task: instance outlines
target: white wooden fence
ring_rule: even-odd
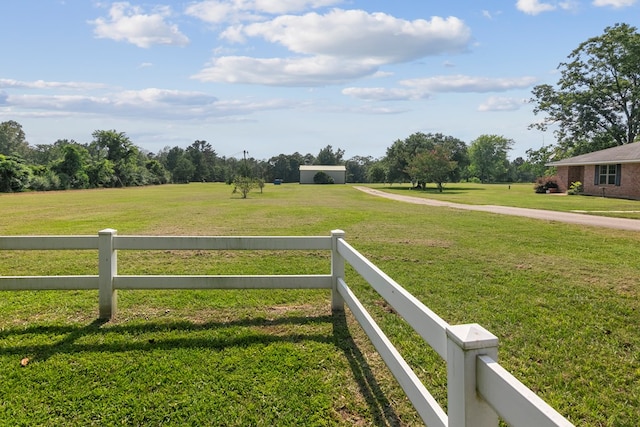
[[[497,363],[498,338],[477,324],[451,326],[419,301],[347,243],[342,230],[334,230],[329,237],[282,237],[118,236],[114,229],[104,229],[95,236],[0,236],[0,250],[98,250],[98,275],[46,276],[0,276],[0,290],[42,290],[99,289],[99,318],[110,319],[117,311],[117,289],[256,289],[261,288],[332,289],[331,305],[333,312],[340,312],[347,305],[411,401],[426,425],[433,427],[497,427],[499,417],[510,425],[527,427],[568,426],[573,425]],[[246,276],[230,275],[167,276],[147,275],[119,275],[117,271],[117,250],[331,250],[331,274]],[[448,408],[445,413],[345,282],[345,263],[351,265],[415,330],[447,363]]]

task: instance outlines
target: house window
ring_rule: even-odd
[[[613,185],[620,186],[620,180],[621,164],[609,164],[607,165],[598,165],[596,168],[596,185]]]

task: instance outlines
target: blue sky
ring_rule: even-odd
[[[469,142],[483,134],[497,134],[514,140],[511,159],[554,142],[553,133],[526,129],[538,119],[528,103],[533,85],[558,82],[557,66],[583,41],[602,34],[606,27],[623,22],[640,28],[639,0],[490,0],[241,0],[185,1],[1,0],[0,5],[0,39],[3,45],[0,66],[0,121],[15,120],[21,124],[31,145],[52,143],[63,138],[89,143],[94,130],[114,129],[127,134],[136,145],[152,152],[175,146],[185,147],[197,140],[207,140],[221,156],[240,157],[244,149],[257,159],[296,152],[316,154],[327,145],[344,149],[346,159],[357,155],[381,157],[392,143],[415,132],[439,132]]]

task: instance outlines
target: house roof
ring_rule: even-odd
[[[547,163],[546,166],[573,166],[588,165],[605,164],[640,163],[640,142],[635,142],[598,151],[564,159],[558,161]]]
[[[343,165],[339,166],[331,165],[300,165],[299,170],[302,171],[346,171],[346,167]]]

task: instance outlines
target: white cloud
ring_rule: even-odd
[[[254,4],[256,10],[271,14],[281,14],[294,12],[298,12],[311,9],[315,9],[334,5],[342,3],[344,0],[280,0],[276,1],[270,0],[255,0],[252,2],[248,2]]]
[[[188,6],[185,10],[186,14],[197,18],[209,23],[215,24],[228,23],[236,23],[246,21],[255,21],[264,19],[264,15],[269,16],[300,12],[307,10],[336,5],[343,2],[340,0],[280,0],[276,1],[272,0],[207,0],[194,3]]]
[[[441,76],[419,79],[404,80],[400,82],[403,88],[346,88],[341,92],[345,95],[371,101],[408,100],[425,99],[436,93],[475,93],[498,92],[527,88],[535,83],[536,79],[532,77],[510,78],[496,78],[476,77],[460,75]]]
[[[536,78],[532,77],[506,78],[497,78],[477,77],[461,75],[452,75],[450,76],[441,76],[419,79],[412,79],[401,81],[402,85],[430,92],[492,92],[526,88],[531,86],[536,82]]]
[[[177,25],[171,24],[165,20],[170,14],[170,9],[166,7],[156,8],[152,14],[145,14],[140,6],[133,6],[127,2],[117,2],[112,4],[109,13],[109,18],[99,18],[88,22],[94,25],[94,33],[96,37],[128,42],[142,48],[148,48],[154,45],[172,45],[183,46],[189,44],[189,39],[179,31]]]
[[[82,82],[52,82],[40,80],[34,81],[21,81],[13,79],[4,79],[0,78],[0,88],[27,89],[59,89],[82,90],[92,90],[106,87],[102,84]]]
[[[536,15],[543,12],[552,11],[556,9],[555,5],[548,3],[541,2],[540,0],[518,0],[516,4],[516,8],[524,13],[532,15]]]
[[[153,88],[139,90],[127,90],[107,93],[75,95],[71,94],[50,95],[46,94],[10,94],[0,91],[0,112],[16,109],[26,115],[42,117],[54,117],[82,115],[106,115],[110,117],[138,117],[154,120],[202,120],[248,114],[259,111],[279,109],[298,108],[301,102],[278,99],[256,100],[251,99],[229,100],[220,100],[215,96],[202,92],[170,90]]]
[[[364,88],[350,87],[342,90],[342,94],[363,100],[370,101],[389,101],[412,100],[429,97],[428,93],[406,89],[377,87],[373,88]]]
[[[597,7],[607,7],[609,6],[615,8],[620,8],[629,7],[635,4],[638,0],[594,0],[593,5]]]
[[[322,56],[299,58],[269,58],[265,59],[242,56],[227,56],[213,60],[210,66],[201,71],[192,77],[199,80],[232,83],[243,83],[279,86],[321,86],[329,84],[339,84],[368,75],[375,74],[376,67],[355,61],[349,62],[340,61],[335,58]]]
[[[478,111],[484,112],[493,111],[513,111],[517,110],[522,106],[527,104],[527,100],[520,98],[498,97],[490,97],[478,107]]]
[[[315,86],[342,83],[361,77],[375,75],[383,65],[397,63],[408,62],[432,55],[464,52],[470,43],[471,32],[464,22],[455,17],[408,21],[382,13],[368,13],[364,11],[335,9],[325,14],[310,13],[300,16],[286,15],[264,22],[230,27],[220,35],[229,41],[242,42],[251,37],[262,38],[269,42],[283,46],[297,56],[290,58],[254,58],[243,56],[225,56],[214,58],[207,67],[192,77],[204,81],[292,86]]]
[[[324,55],[347,58],[355,58],[377,64],[408,61],[435,54],[461,52],[467,49],[471,34],[470,30],[460,19],[453,17],[445,18],[433,17],[429,20],[420,19],[412,21],[403,20],[384,13],[370,13],[360,10],[345,10],[335,9],[326,14],[309,13],[302,16],[285,15],[266,22],[250,24],[242,27],[242,32],[249,37],[261,37],[270,42],[280,44],[293,52],[301,54]]]
[[[203,21],[216,24],[226,22],[244,20],[250,18],[246,15],[246,11],[233,6],[235,5],[231,2],[211,1],[204,1],[189,5],[185,11],[186,14],[197,18]],[[244,19],[240,19],[242,15]]]

